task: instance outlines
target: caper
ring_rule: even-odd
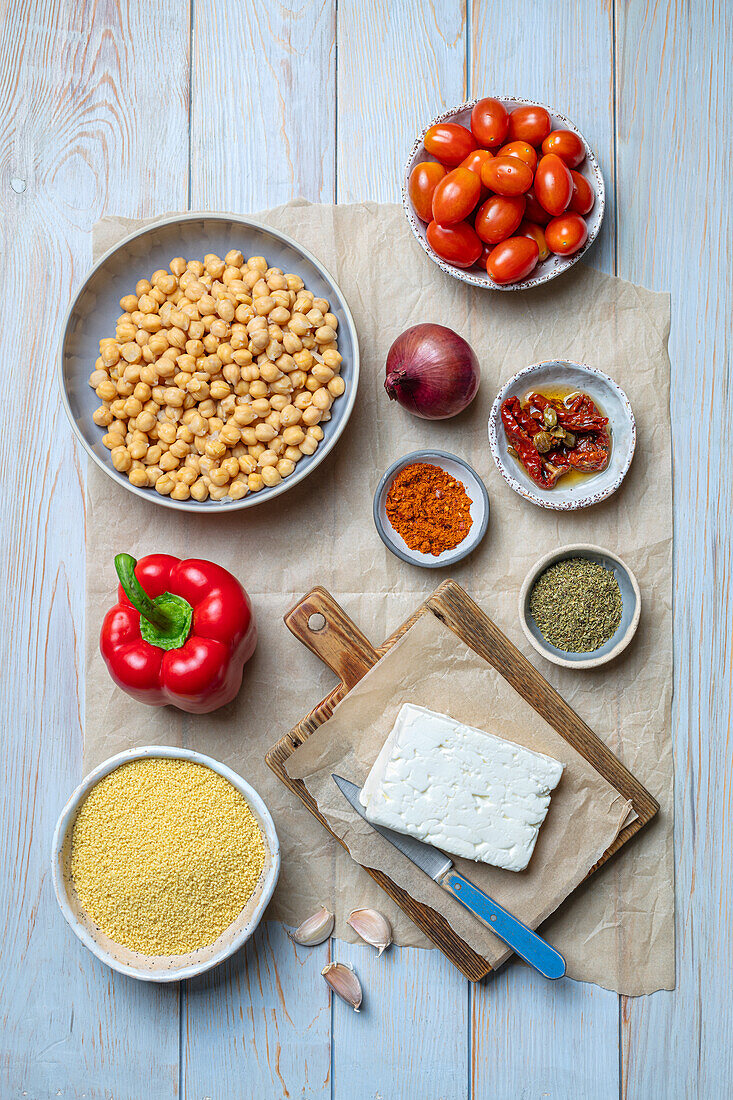
[[[550,434],[553,438],[558,439],[562,441],[565,439],[566,433],[565,429],[561,427],[553,428]]]
[[[576,435],[571,432],[566,430],[564,434],[565,445],[570,449],[573,449],[576,445]]]
[[[542,431],[533,436],[533,441],[538,452],[542,454],[548,452],[551,448],[553,444],[553,440],[551,436],[548,432]]]
[[[557,425],[557,413],[555,409],[552,405],[547,405],[543,412],[543,419],[546,427],[553,428]]]
[[[510,445],[506,448],[509,455],[518,460],[518,454],[516,450],[513,446]]]

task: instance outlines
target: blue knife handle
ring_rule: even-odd
[[[506,943],[529,964],[546,977],[552,979],[563,977],[567,968],[564,958],[538,935],[455,870],[449,870],[439,882],[447,890],[467,909],[471,912],[497,936]]]

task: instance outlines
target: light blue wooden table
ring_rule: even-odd
[[[0,5],[0,193],[2,197],[2,463],[2,920],[0,980],[0,1098],[240,1100],[288,1097],[390,1100],[688,1098],[723,1100],[733,1094],[731,802],[731,572],[733,386],[730,377],[731,257],[730,151],[733,140],[733,3],[600,0],[443,0],[368,4],[367,0],[148,0],[5,0]],[[672,398],[676,491],[674,738],[677,774],[678,989],[634,1000],[570,981],[552,986],[518,965],[473,989],[438,954],[394,949],[378,964],[366,949],[339,946],[339,957],[355,961],[369,995],[369,1011],[358,1016],[329,1000],[320,973],[330,949],[295,950],[282,929],[269,924],[229,966],[179,989],[142,985],[108,971],[84,950],[61,919],[53,897],[47,856],[56,815],[81,774],[84,604],[84,458],[75,447],[51,379],[62,315],[91,258],[91,226],[102,214],[149,216],[173,209],[257,210],[301,194],[314,201],[397,200],[405,155],[420,126],[441,109],[482,93],[521,95],[553,104],[577,123],[599,155],[611,199],[593,264],[672,295]]]

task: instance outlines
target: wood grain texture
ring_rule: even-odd
[[[335,191],[335,0],[305,0],[267,5],[245,5],[232,0],[197,0],[193,3],[190,130],[191,183],[190,208],[253,212],[302,196],[313,201],[333,202]],[[327,987],[319,972],[327,959],[327,948],[294,950],[283,929],[268,925],[242,955],[202,984],[189,983],[181,994],[186,1037],[181,1051],[183,1094],[192,1098],[318,1097],[330,1095],[330,1018]]]
[[[588,264],[613,273],[615,252],[615,161],[613,45],[615,0],[584,0],[583,4],[568,0],[537,3],[532,0],[473,0],[469,31],[470,95],[505,94],[534,98],[558,109],[578,126],[597,155],[606,184],[607,200],[604,221],[599,237],[586,257]],[[525,970],[515,984],[518,968],[514,965],[507,978],[500,974],[504,1012],[494,1013],[494,981],[472,987],[473,1019],[491,1021],[491,1028],[476,1026],[473,1035],[474,1097],[484,1099],[495,1095],[495,1080],[481,1067],[495,1065],[496,1051],[501,1051],[499,1096],[554,1097],[597,1096],[598,1067],[610,1067],[609,1094],[614,1095],[618,1085],[618,998],[614,993],[587,985],[572,983],[572,996],[547,996],[547,990]],[[578,1018],[597,1021],[589,1042],[577,1043]],[[537,1033],[543,1040],[540,1049],[527,1043]],[[514,1042],[519,1022],[523,1042]],[[541,1052],[539,1068],[531,1057]]]
[[[2,593],[6,614],[0,696],[4,715],[0,903],[3,910],[0,1096],[115,1098],[170,1097],[179,1091],[176,995],[114,976],[84,951],[58,916],[47,875],[47,852],[57,812],[80,774],[84,565],[83,464],[55,399],[39,402],[38,369],[52,362],[64,306],[91,259],[90,226],[102,213],[148,215],[188,205],[255,210],[298,194],[324,201],[339,200],[398,200],[403,163],[416,132],[433,113],[474,93],[515,92],[555,105],[577,123],[599,156],[609,190],[605,224],[588,262],[672,294],[673,417],[685,442],[676,459],[676,663],[674,729],[677,762],[678,990],[622,1003],[620,1077],[618,997],[586,985],[548,986],[517,965],[471,990],[470,1024],[454,988],[468,990],[440,957],[414,951],[390,952],[389,967],[357,961],[369,1002],[380,993],[378,1022],[334,1013],[333,1087],[338,1097],[400,1096],[400,1068],[410,1067],[405,1094],[465,1097],[651,1097],[719,1099],[733,1093],[730,895],[731,495],[725,477],[731,405],[728,328],[731,311],[730,212],[725,177],[700,200],[699,183],[730,144],[732,11],[730,3],[495,0],[456,1],[387,6],[361,0],[298,0],[248,8],[228,0],[192,0],[191,7],[160,0],[154,15],[137,0],[78,4],[0,0],[0,182],[4,215],[0,222],[7,293],[0,301],[0,355],[15,384],[15,400],[0,410]],[[245,973],[261,971],[262,983],[229,973],[229,993],[196,988],[186,1009],[182,1079],[189,1096],[215,1096],[220,1078],[233,1096],[247,1096],[250,1069],[262,1095],[285,1096],[274,1056],[290,1042],[309,1066],[308,1087],[316,1088],[330,1025],[323,992],[268,927],[248,951]],[[34,301],[36,313],[21,356],[18,351],[18,305]],[[296,1097],[305,1086],[285,1053],[283,1078]],[[29,492],[18,493],[18,453],[36,456],[27,466]],[[290,999],[294,972],[313,1005]],[[188,48],[192,28],[196,63],[189,71]],[[471,1073],[461,1078],[471,1043]]]
[[[520,652],[455,582],[447,579],[378,649],[374,649],[329,593],[321,587],[314,588],[286,614],[285,621],[295,635],[339,673],[346,674],[341,683],[267,753],[266,760],[273,772],[303,803],[330,833],[331,829],[303,782],[288,775],[287,762],[291,754],[332,714],[335,706],[379,658],[385,654],[422,615],[432,613],[504,677],[513,688],[612,785],[631,801],[638,818],[621,832],[588,874],[592,875],[658,812],[657,802]],[[456,934],[442,916],[426,905],[420,904],[382,872],[370,867],[365,869],[466,977],[475,982],[490,972],[491,967]],[[308,630],[308,623],[314,615],[322,617],[325,623],[319,634]]]
[[[335,128],[336,94],[335,44],[336,0],[291,0],[287,3],[247,4],[234,0],[195,0],[193,7],[193,60],[191,83],[191,209],[256,212],[300,196],[312,201],[333,202],[335,195]]]
[[[333,957],[354,967],[364,990],[364,1002],[358,1015],[343,1002],[333,999],[333,1100],[466,1100],[468,1084],[468,991],[466,981],[439,952],[408,948],[389,948],[380,959],[373,948],[334,942]]]
[[[420,130],[436,114],[466,99],[465,0],[446,0],[416,4],[385,4],[367,0],[341,0],[338,7],[338,60],[337,198],[339,202],[399,201],[403,174],[409,151]]]
[[[730,182],[722,182],[721,202],[712,192],[717,171],[715,149],[729,147],[733,136],[730,107],[733,96],[733,9],[729,3],[702,3],[692,7],[674,0],[667,4],[617,5],[616,47],[618,139],[619,275],[672,293],[670,349],[675,482],[675,672],[673,722],[676,769],[676,863],[678,984],[676,991],[623,1002],[623,1096],[633,1098],[648,1096],[720,1098],[733,1094],[733,943],[731,838],[733,774],[731,747],[732,674],[731,601],[733,499],[728,475],[733,399],[731,384],[730,318],[733,307],[733,279],[730,262],[719,243],[731,235]],[[694,148],[677,139],[690,126],[696,134]],[[673,172],[666,154],[676,147]]]
[[[329,960],[329,943],[309,948],[293,944],[282,925],[272,922],[260,926],[252,940],[224,966],[187,983],[184,1016],[182,1023],[184,1077],[181,1089],[184,1100],[196,1100],[205,1096],[212,1100],[257,1100],[278,1096],[311,1100],[326,1100],[331,1097],[331,1024],[327,988],[320,972]]]
[[[163,1100],[178,1092],[178,1000],[176,991],[143,985],[111,972],[87,953],[60,916],[50,882],[49,852],[57,814],[81,776],[84,600],[84,462],[73,443],[53,378],[61,320],[72,291],[91,262],[91,226],[101,214],[148,215],[186,199],[187,149],[176,133],[186,129],[185,97],[188,80],[188,11],[174,3],[160,3],[157,21],[140,5],[26,3],[3,4],[0,19],[0,185],[3,201],[3,267],[6,291],[1,301],[0,355],[15,396],[0,409],[0,445],[3,632],[2,676],[3,756],[0,909],[2,913],[1,972],[0,1097],[138,1100],[141,1065],[146,1065],[151,1089]],[[152,103],[166,103],[167,128],[158,127]],[[19,319],[29,319],[21,350]]]

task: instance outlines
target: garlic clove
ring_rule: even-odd
[[[317,945],[328,939],[334,929],[334,915],[323,906],[319,910],[304,920],[294,932],[287,932],[291,939],[297,944],[311,946]]]
[[[362,1001],[362,990],[359,980],[352,967],[347,964],[332,962],[322,969],[321,973],[331,989],[358,1013]]]
[[[376,909],[353,909],[346,921],[364,941],[378,949],[378,956],[392,943],[392,930],[389,920]]]

